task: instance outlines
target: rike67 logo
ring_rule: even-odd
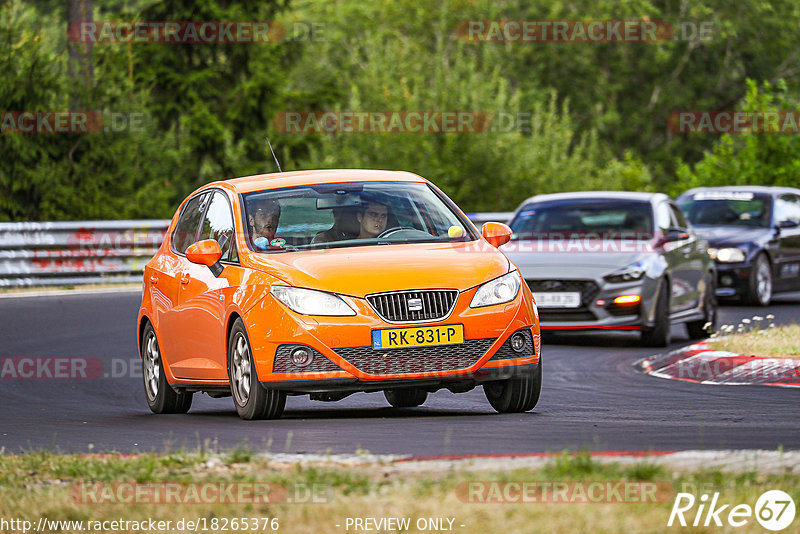
[[[756,502],[754,508],[747,504],[732,505],[728,503],[722,504],[719,499],[720,494],[716,491],[710,499],[708,494],[703,494],[698,500],[692,493],[677,493],[668,521],[666,526],[697,527],[722,527],[726,524],[732,527],[740,527],[750,524],[753,518],[765,529],[776,532],[784,530],[791,525],[795,517],[795,504],[791,496],[780,490],[770,490],[763,493]]]

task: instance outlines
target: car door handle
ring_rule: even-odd
[[[151,285],[157,285],[158,281],[158,276],[154,275],[151,275],[149,278]]]
[[[183,273],[180,278],[181,284],[188,284],[190,281],[190,277],[189,273]]]

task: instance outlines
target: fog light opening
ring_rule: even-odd
[[[311,364],[313,360],[313,354],[308,349],[304,348],[297,348],[291,352],[290,359],[293,364],[299,367],[303,367],[307,366]]]
[[[523,352],[525,348],[526,340],[524,335],[520,333],[515,333],[511,338],[511,346],[514,351],[518,353]]]
[[[629,305],[638,304],[641,299],[641,295],[621,295],[616,297],[613,302],[620,305]]]

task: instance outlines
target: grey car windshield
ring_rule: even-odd
[[[605,238],[629,238],[651,239],[653,230],[652,209],[649,202],[588,199],[564,200],[534,203],[524,206],[510,224],[514,233],[512,239],[518,240],[547,238],[556,235],[560,236],[573,234],[592,235]]]
[[[243,195],[245,226],[248,230],[247,241],[252,250],[263,252],[293,251],[326,248],[478,239],[477,234],[466,219],[455,211],[449,202],[425,183],[394,182],[365,182],[324,184],[254,192]]]
[[[728,226],[765,227],[769,226],[770,217],[769,213],[770,199],[769,195],[761,195],[750,192],[724,191],[705,191],[683,197],[678,200],[679,205],[693,225],[706,226]]]

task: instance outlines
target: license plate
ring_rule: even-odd
[[[538,307],[549,308],[573,308],[580,307],[581,303],[581,294],[578,292],[541,292],[534,294],[535,301]]]
[[[459,344],[464,343],[464,329],[462,324],[449,325],[426,327],[418,327],[376,330],[372,331],[372,349],[385,349],[424,346]]]

